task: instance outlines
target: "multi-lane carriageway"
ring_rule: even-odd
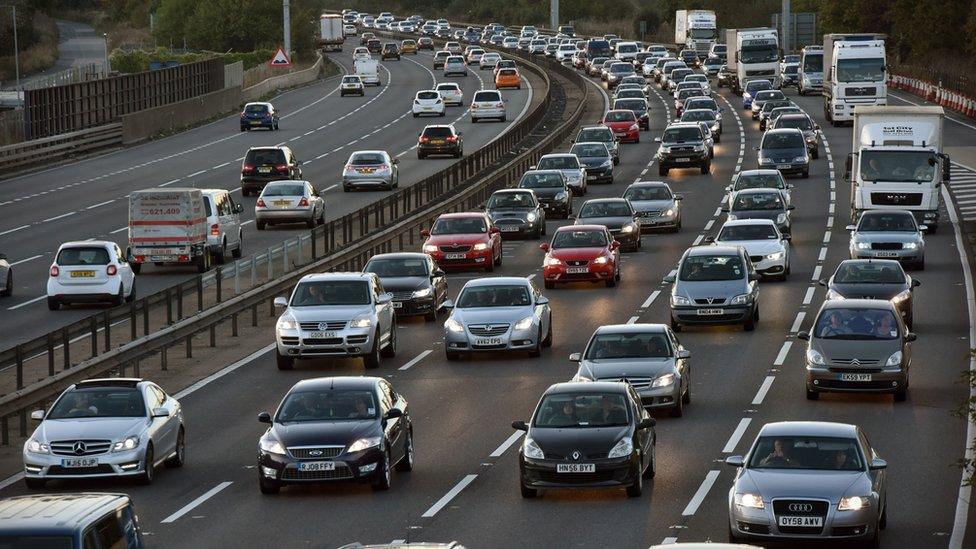
[[[803,348],[795,332],[808,328],[825,294],[815,280],[826,277],[847,254],[848,193],[840,172],[851,145],[850,128],[834,128],[823,122],[819,98],[790,95],[822,124],[826,145],[808,180],[794,179],[793,273],[787,282],[761,282],[761,322],[754,333],[735,328],[687,329],[679,337],[692,352],[692,402],[681,419],[658,416],[658,474],[640,499],[627,499],[621,491],[551,491],[535,501],[519,497],[516,449],[520,436],[509,427],[512,420],[527,418],[545,387],[573,376],[574,366],[567,360],[600,324],[667,321],[669,288],[661,283],[685,248],[716,232],[724,220],[718,207],[732,173],[755,165],[759,131],[741,108],[741,100],[722,92],[726,128],[710,175],[674,170],[666,180],[685,197],[683,230],[678,234],[646,236],[642,251],[625,255],[622,282],[617,288],[577,287],[547,291],[554,311],[554,346],[540,357],[488,355],[449,364],[443,357],[440,323],[403,320],[398,356],[380,369],[411,402],[418,464],[412,473],[396,475],[392,491],[378,494],[359,484],[288,488],[275,498],[259,495],[255,469],[256,440],[264,428],[254,419],[258,411],[273,409],[290,385],[309,376],[363,374],[359,361],[303,364],[293,372],[277,372],[270,346],[258,349],[211,379],[178,394],[187,412],[189,463],[185,469],[160,471],[155,484],[147,489],[122,483],[71,483],[50,490],[122,490],[132,494],[152,544],[165,547],[218,547],[243,541],[255,547],[272,545],[334,547],[350,541],[381,542],[406,538],[409,527],[423,528],[411,537],[432,540],[458,539],[470,547],[645,547],[660,542],[726,539],[726,496],[734,473],[720,462],[728,455],[743,452],[764,422],[795,419],[853,422],[862,426],[889,466],[889,521],[881,541],[884,547],[974,547],[973,535],[963,536],[971,510],[956,464],[964,449],[968,424],[951,413],[970,392],[962,380],[973,341],[973,304],[969,258],[955,223],[945,223],[937,234],[928,236],[926,270],[912,274],[924,282],[917,291],[914,360],[909,401],[895,404],[890,396],[826,395],[814,403],[803,398]],[[652,126],[637,145],[624,145],[614,186],[591,186],[588,197],[619,196],[628,182],[655,178],[652,140],[674,115],[668,99],[652,94]],[[498,275],[539,276],[542,256],[535,241],[505,242],[505,263]],[[976,126],[957,119],[946,124],[948,151],[961,167],[976,166]],[[338,144],[362,136],[364,125],[348,123],[330,132]],[[400,116],[404,94],[389,93],[368,111],[387,109]],[[450,277],[452,292],[480,273],[461,273]],[[9,482],[0,495],[23,493],[22,483]],[[309,123],[324,124],[308,108],[300,118]],[[590,100],[598,106],[604,97],[594,84]],[[918,100],[897,94],[891,103]],[[959,216],[952,206],[945,214],[955,222]],[[409,131],[400,149],[411,145]]]

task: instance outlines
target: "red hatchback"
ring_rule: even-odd
[[[441,268],[484,268],[488,273],[502,263],[502,244],[500,231],[485,213],[452,213],[441,215],[435,222],[430,230],[422,230],[421,235],[427,239],[423,246],[423,251],[432,257]]]
[[[559,228],[554,234],[551,244],[544,243],[539,246],[546,254],[544,261],[543,275],[546,288],[554,288],[557,283],[586,282],[596,283],[603,281],[607,287],[614,287],[620,278],[619,261],[620,257],[619,244],[611,235],[608,229],[601,225],[573,225]]]
[[[601,123],[610,128],[618,140],[636,143],[640,142],[640,130],[638,120],[632,110],[616,109],[607,111]]]

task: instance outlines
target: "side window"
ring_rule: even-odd
[[[385,388],[381,384],[380,393],[381,411],[385,413],[393,407],[393,402],[391,397]]]
[[[865,435],[862,430],[858,429],[858,437],[861,445],[865,453],[865,457],[869,462],[875,457],[873,449]]]
[[[150,410],[150,411],[162,405],[161,399],[160,399],[158,394],[154,391],[152,387],[147,387],[145,394],[146,394],[146,402]]]
[[[155,386],[150,386],[150,390],[152,390],[158,400],[161,404],[165,404],[167,399],[165,392],[161,389]]]
[[[229,194],[227,196],[228,214],[234,214],[237,204]]]
[[[397,398],[395,392],[390,384],[384,381],[380,383],[380,387],[384,398],[390,402],[391,407],[396,402]]]
[[[131,506],[128,505],[119,510],[118,516],[126,543],[126,548],[133,549],[139,547],[138,525],[135,515]]]
[[[127,259],[126,256],[117,244],[114,248],[117,262],[122,263],[127,263]]]
[[[83,549],[98,549],[98,544],[96,532],[94,528],[92,528],[85,532],[83,539]]]
[[[96,523],[94,527],[95,533],[101,549],[126,549],[126,544],[122,530],[117,517],[114,512],[103,518]]]

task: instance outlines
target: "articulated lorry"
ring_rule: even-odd
[[[918,222],[927,226],[929,234],[935,232],[939,222],[940,187],[950,179],[950,157],[943,153],[943,128],[945,115],[942,106],[859,106],[854,110],[853,151],[847,159],[845,178],[851,185],[851,219],[856,220],[863,211],[874,209],[902,209],[911,211]]]
[[[768,80],[778,89],[781,84],[780,71],[778,34],[775,28],[752,28],[748,29],[726,29],[726,43],[728,50],[727,67],[730,73],[731,79],[729,86],[735,93],[740,95],[748,81],[763,79]]]
[[[885,35],[877,34],[824,34],[823,54],[824,79],[823,84],[824,106],[824,117],[834,125],[853,120],[855,108],[863,106],[882,106],[887,104]]]
[[[715,12],[710,10],[677,10],[675,21],[675,42],[680,49],[686,48],[694,50],[701,54],[707,54],[710,50],[711,46],[716,43],[718,35]]]

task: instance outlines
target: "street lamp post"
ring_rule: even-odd
[[[18,40],[17,29],[16,6],[11,4],[12,14],[13,31],[14,49],[15,72],[16,78],[16,87],[20,88],[19,60]]]
[[[108,50],[108,42],[107,33],[103,33],[103,53],[105,72],[105,77],[107,77],[111,71]]]

